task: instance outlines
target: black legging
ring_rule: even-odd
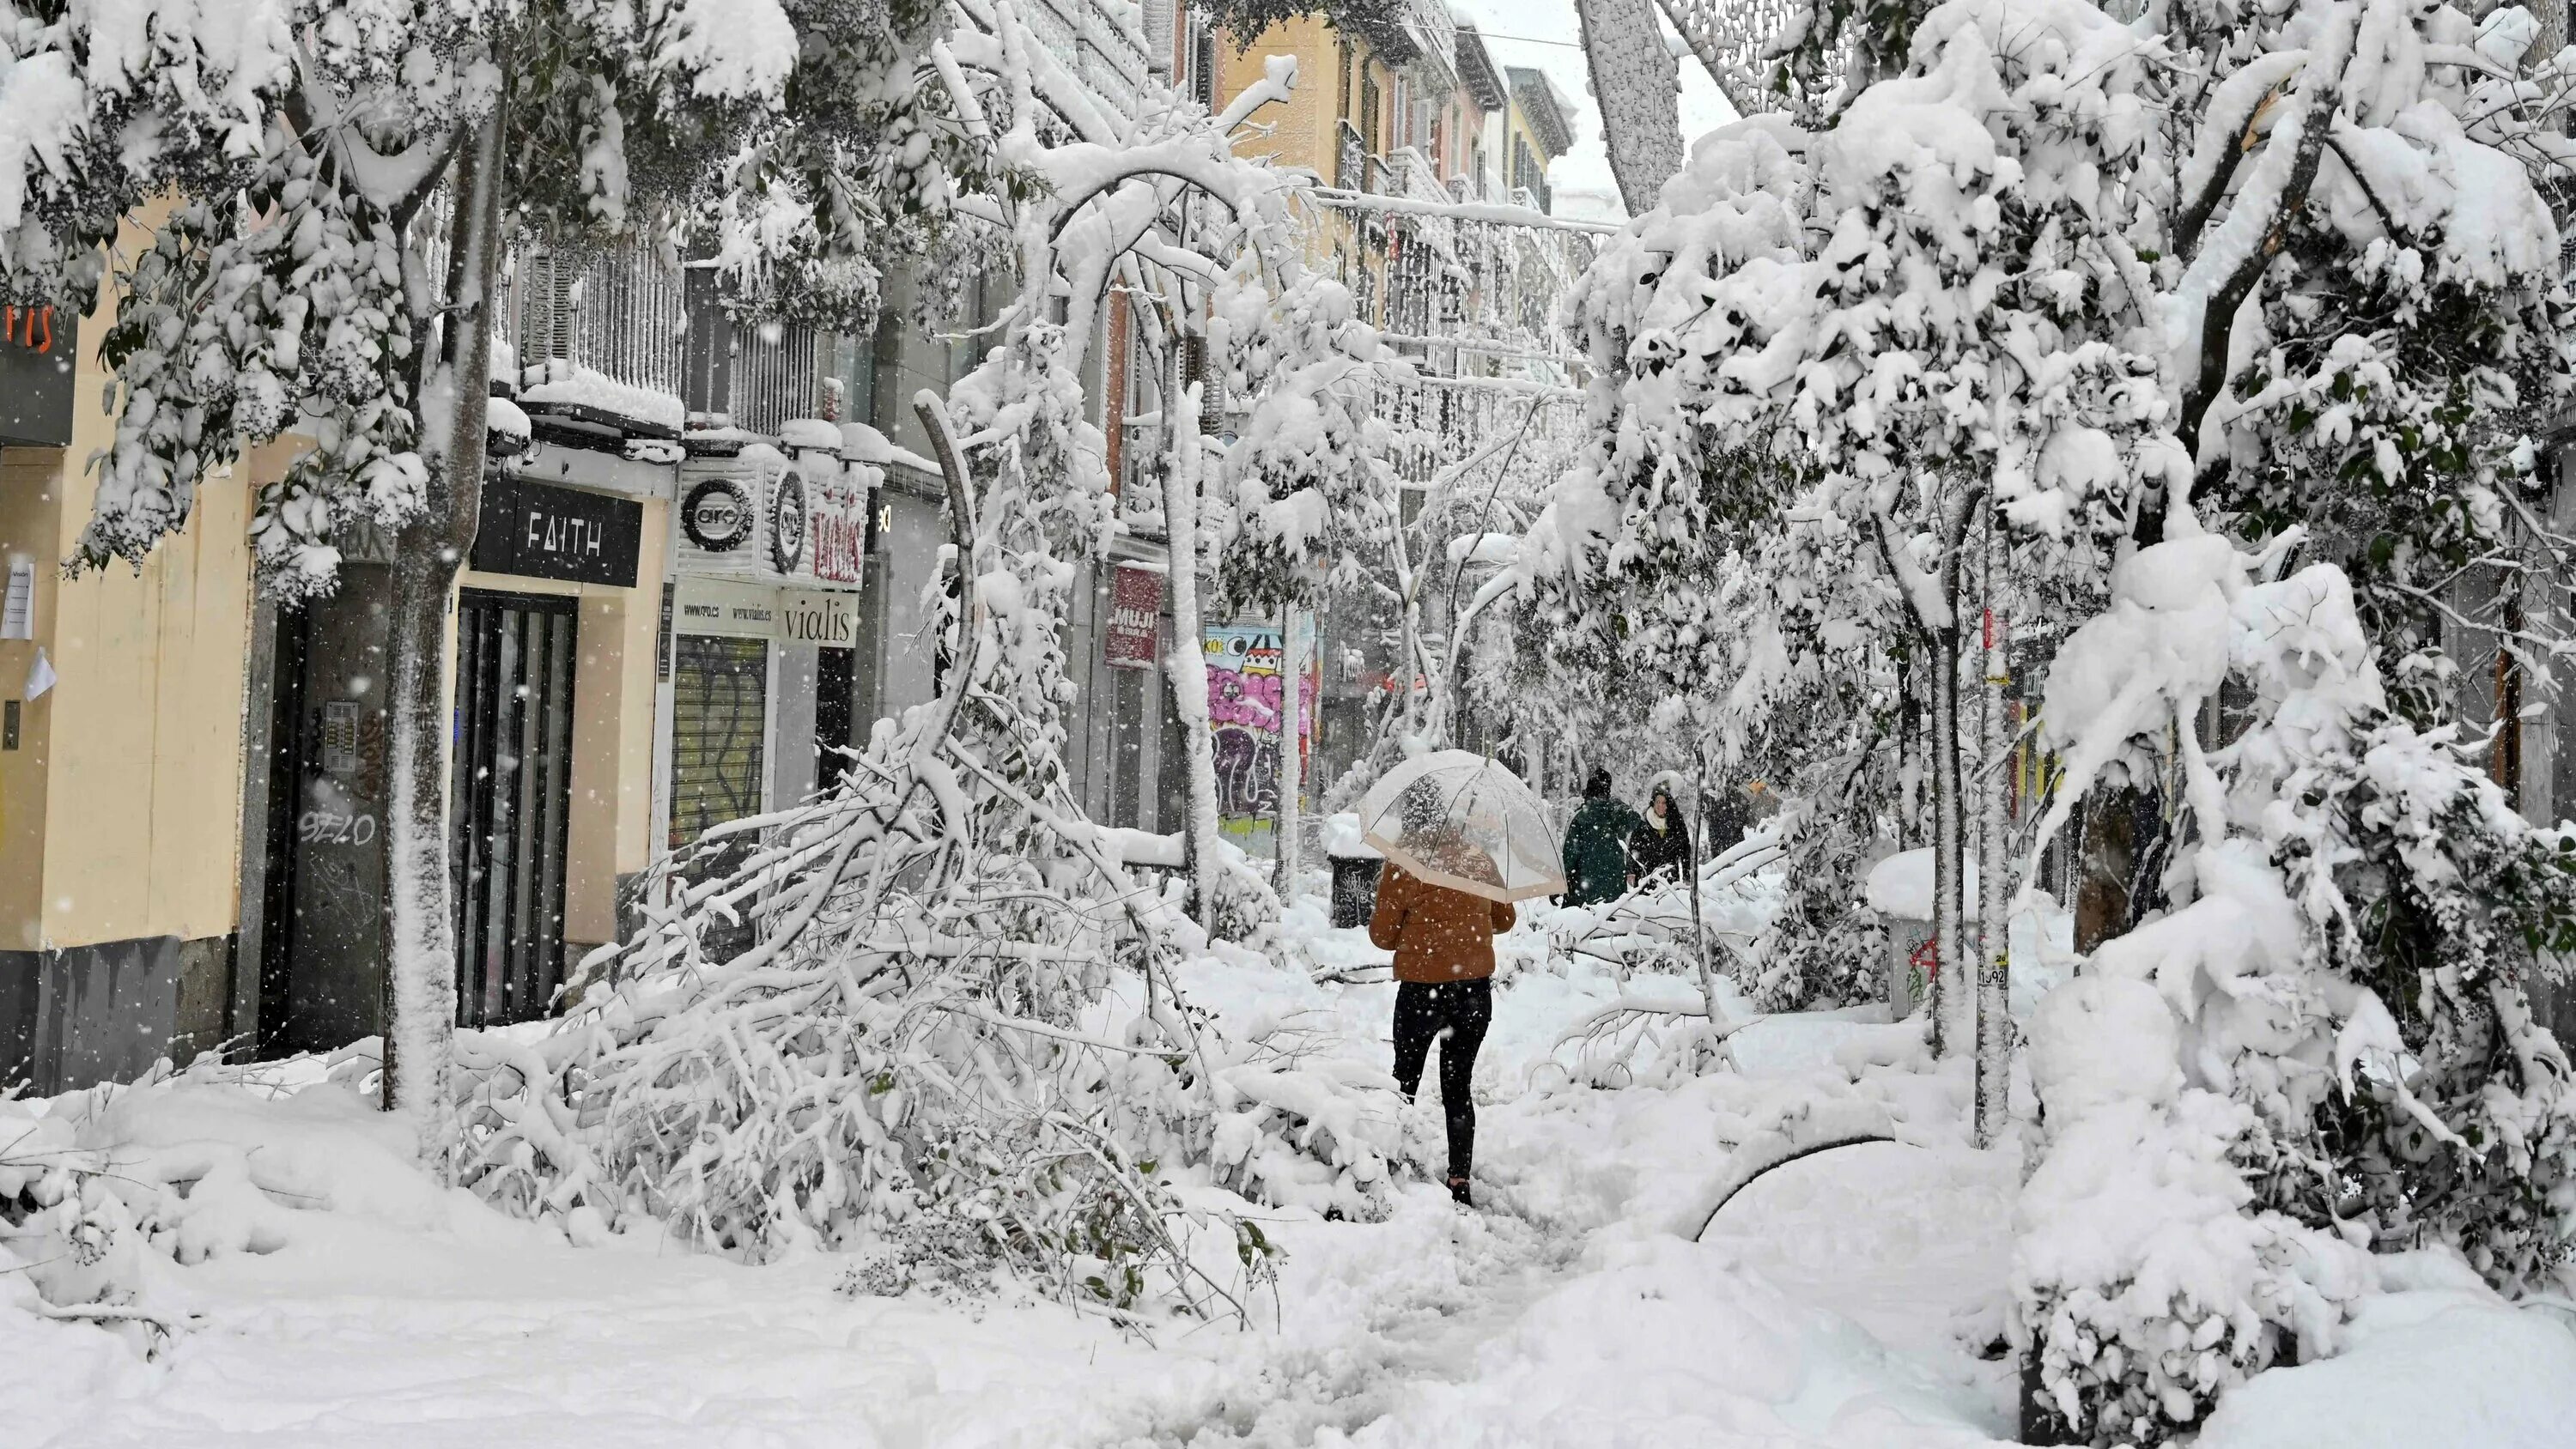
[[[1463,1179],[1470,1175],[1476,1124],[1470,1086],[1475,1058],[1492,1019],[1492,992],[1489,978],[1442,983],[1401,982],[1394,1010],[1394,1071],[1406,1100],[1415,1099],[1432,1042],[1446,1031],[1446,1043],[1441,1050],[1440,1074],[1451,1178]]]

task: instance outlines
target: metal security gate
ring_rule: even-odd
[[[458,1022],[475,1028],[546,1016],[564,973],[565,882],[574,689],[577,657],[577,604],[575,599],[466,590],[460,595],[452,813],[459,979]]]
[[[769,647],[764,640],[682,634],[676,641],[673,677],[674,686],[670,847],[676,850],[690,845],[712,827],[761,812],[765,803],[768,723]]]
[[[766,640],[682,634],[674,649],[672,774],[669,846],[676,851],[695,845],[711,828],[760,813],[766,803],[770,714],[770,646]],[[755,840],[737,840],[694,852],[684,868],[690,878],[701,879],[733,869]],[[756,939],[752,923],[747,919],[729,927],[711,922],[700,940],[711,957],[725,960],[751,947]]]

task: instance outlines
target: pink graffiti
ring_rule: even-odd
[[[1280,677],[1273,673],[1246,674],[1210,665],[1208,672],[1209,711],[1212,725],[1236,725],[1274,733],[1279,730],[1282,694]],[[1300,678],[1300,734],[1312,734],[1318,680],[1311,675]]]

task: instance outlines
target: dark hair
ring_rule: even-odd
[[[1583,788],[1583,793],[1586,799],[1599,798],[1610,794],[1612,787],[1612,780],[1608,770],[1596,766],[1586,778]]]

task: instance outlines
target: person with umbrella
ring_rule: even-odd
[[[1585,782],[1583,804],[1578,808],[1565,833],[1562,853],[1568,879],[1565,904],[1583,906],[1615,901],[1628,886],[1626,845],[1640,823],[1637,814],[1611,793],[1612,780],[1606,769],[1594,768]]]
[[[1554,893],[1566,885],[1543,810],[1525,784],[1492,762],[1460,750],[1415,758],[1391,773],[1362,803],[1363,837],[1385,854],[1369,934],[1374,945],[1392,952],[1398,990],[1394,1013],[1394,1074],[1408,1103],[1416,1098],[1433,1044],[1440,1043],[1440,1084],[1448,1153],[1447,1187],[1457,1203],[1470,1206],[1475,1120],[1471,1086],[1475,1059],[1493,1016],[1494,937],[1516,922],[1515,899]]]
[[[1677,882],[1687,870],[1690,857],[1688,828],[1673,800],[1669,785],[1656,785],[1646,815],[1630,836],[1631,886],[1651,882],[1661,876]]]

